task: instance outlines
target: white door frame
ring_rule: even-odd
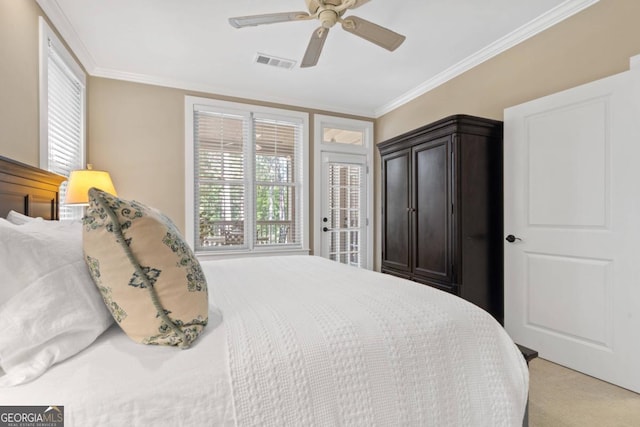
[[[362,255],[363,267],[369,269],[373,269],[373,212],[374,208],[373,199],[374,183],[372,171],[374,148],[373,122],[316,114],[314,118],[314,200],[313,238],[314,242],[313,249],[315,255],[321,256],[322,252],[322,163],[323,153],[350,154],[365,156],[366,160],[365,180],[366,184],[366,218],[363,218],[366,230],[362,237],[366,240],[365,251]],[[356,145],[327,142],[323,141],[323,129],[326,127],[358,131],[363,133],[363,145]]]

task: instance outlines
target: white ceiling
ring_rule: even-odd
[[[406,41],[394,52],[390,52],[342,30],[339,25],[332,28],[317,66],[312,68],[287,70],[254,63],[256,52],[294,60],[299,64],[312,32],[318,25],[317,21],[290,22],[239,29],[230,27],[228,17],[266,13],[307,10],[303,0],[37,0],[91,75],[148,83],[371,117],[377,117],[592,4],[597,0],[373,0],[345,16],[352,14],[389,28],[406,36]]]

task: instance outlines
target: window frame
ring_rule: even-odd
[[[309,114],[300,111],[290,110],[191,96],[185,96],[185,238],[199,259],[214,259],[247,256],[265,256],[277,254],[302,255],[308,255],[310,251],[309,244]],[[298,206],[301,210],[300,219],[300,244],[293,247],[289,246],[268,245],[264,246],[254,245],[253,238],[248,240],[247,247],[232,249],[223,249],[212,251],[197,250],[195,243],[195,219],[196,215],[195,194],[195,129],[194,122],[196,108],[222,112],[232,112],[249,116],[255,114],[257,119],[263,118],[288,119],[300,122],[302,127],[300,160],[302,164],[300,192]],[[246,208],[245,223],[248,229],[247,235],[253,236],[256,226],[256,211],[254,189],[256,184],[253,167],[247,180],[253,183],[250,188],[246,188],[248,204]],[[244,146],[245,154],[255,157],[253,129],[253,120],[249,124],[248,147]]]
[[[49,71],[49,43],[69,70],[81,85],[81,112],[79,157],[81,163],[77,168],[82,169],[86,163],[86,123],[87,119],[86,108],[87,103],[86,98],[86,74],[71,53],[41,15],[39,21],[39,131],[40,135],[39,142],[39,168],[46,170],[51,170],[49,162],[49,83],[48,79]],[[74,217],[81,218],[83,212],[81,208],[75,207]],[[60,206],[64,206],[64,200],[59,200]]]

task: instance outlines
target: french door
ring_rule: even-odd
[[[366,248],[367,244],[366,227],[367,218],[366,211],[366,157],[362,155],[323,152],[322,157],[322,251],[321,255],[331,260],[358,267],[366,267]]]
[[[373,183],[373,178],[369,168],[373,163],[373,122],[322,115],[314,115],[314,213],[313,228],[314,254],[345,264],[369,269],[373,268]]]

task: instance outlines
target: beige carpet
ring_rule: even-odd
[[[542,359],[538,358],[530,362],[529,427],[592,427],[640,427],[640,395]]]

